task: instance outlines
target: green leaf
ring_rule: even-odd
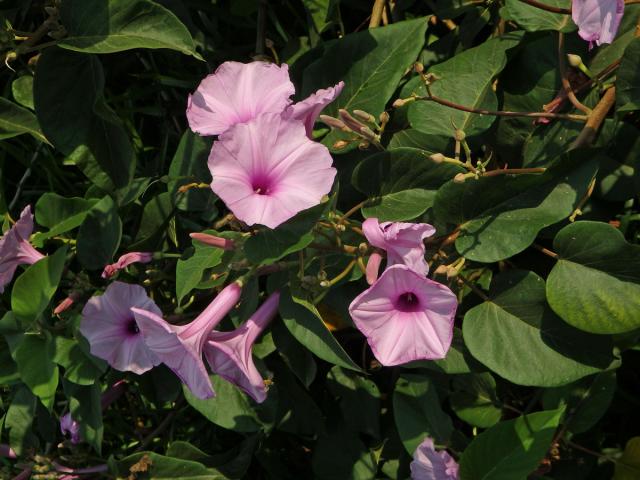
[[[156,480],[227,480],[228,478],[216,470],[208,467],[196,461],[175,458],[158,454],[154,452],[139,452],[124,458],[117,462],[117,470],[120,476],[124,478],[131,475],[131,469],[134,465],[143,463],[148,464],[148,478]]]
[[[94,384],[106,368],[106,364],[103,364],[103,368],[99,367],[97,362],[87,356],[82,349],[76,340],[59,336],[54,338],[55,348],[55,354],[52,360],[65,369],[64,378],[75,384],[87,386]]]
[[[552,409],[562,407],[569,412],[563,422],[569,432],[577,434],[591,430],[606,413],[613,399],[617,387],[616,372],[604,372],[600,374],[584,378],[571,384],[561,387],[545,389],[543,396],[543,404],[545,409]]]
[[[435,74],[438,78],[431,87],[431,91],[434,96],[471,108],[479,108],[497,111],[498,103],[496,95],[492,88],[495,77],[500,73],[507,63],[507,51],[517,46],[522,38],[522,32],[512,32],[488,41],[478,46],[467,50],[429,69],[429,73]],[[475,114],[451,108],[429,101],[416,101],[411,104],[408,111],[408,118],[412,128],[429,135],[451,138],[455,132],[452,123],[465,132],[468,138],[485,132],[495,122],[495,117]],[[414,93],[423,96],[428,95],[425,86],[420,84]]]
[[[105,196],[91,208],[80,227],[77,238],[77,248],[78,258],[85,268],[93,270],[100,269],[109,263],[117,250],[120,243],[122,232],[122,223],[118,214],[117,206],[110,196]]]
[[[500,11],[500,15],[503,20],[515,22],[526,31],[555,30],[563,32],[571,32],[577,29],[571,18],[571,15],[551,12],[529,5],[519,0],[506,0],[505,6]],[[571,9],[571,0],[544,0],[544,4],[553,7]]]
[[[453,432],[453,425],[451,419],[442,409],[434,384],[425,375],[402,374],[396,383],[393,395],[393,408],[395,421],[398,432],[407,452],[411,455],[426,436],[432,437],[436,443],[442,444],[448,442]]]
[[[45,49],[39,58],[34,81],[34,98],[37,116],[43,131],[57,149],[69,156],[85,173],[91,180],[102,188],[108,190],[127,186],[133,178],[136,161],[132,145],[119,117],[106,104],[104,98],[104,74],[101,63],[95,56],[73,52],[56,47]]]
[[[82,213],[85,213],[97,202],[93,199],[86,199],[78,197],[64,197],[56,193],[50,192],[46,192],[39,198],[35,208],[35,217],[38,224],[45,227],[53,228],[62,222],[66,221],[70,218]]]
[[[216,396],[212,398],[204,400],[195,397],[187,387],[183,385],[183,392],[188,403],[210,421],[215,424],[227,429],[239,432],[255,432],[260,430],[261,422],[253,405],[256,405],[242,391],[229,382],[216,375],[212,375],[211,380]]]
[[[71,416],[80,426],[80,432],[81,438],[94,448],[99,455],[101,453],[103,434],[104,429],[102,417],[101,391],[99,382],[89,386],[77,385],[65,379],[62,381],[66,396],[69,400],[69,407]]]
[[[335,84],[342,80],[346,84],[339,98],[326,108],[325,113],[336,117],[339,107],[350,110],[359,109],[372,113],[376,116],[382,112],[398,85],[405,71],[416,60],[424,43],[428,17],[424,17],[383,27],[351,34],[331,43],[325,48],[324,55],[305,69],[301,97],[304,98],[320,88],[326,88]],[[340,135],[336,133],[330,133],[324,143],[331,146]]]
[[[23,76],[16,78],[11,85],[13,97],[19,104],[32,110],[34,109],[33,92],[33,76],[29,75],[23,75]]]
[[[490,373],[481,373],[477,374],[458,375],[453,380],[453,391],[450,397],[451,406],[458,417],[467,423],[476,427],[487,428],[496,424],[501,418],[502,414],[500,406],[501,403],[497,396],[495,381]]]
[[[314,449],[312,461],[313,476],[307,477],[319,480],[354,479],[370,480],[374,479],[377,468],[373,453],[367,449],[360,436],[341,425],[337,431],[319,436]]]
[[[169,177],[173,180],[169,182],[168,189],[175,197],[177,207],[184,211],[201,211],[214,208],[213,203],[215,198],[210,189],[193,188],[182,194],[178,193],[178,187],[192,183],[211,183],[211,175],[207,167],[207,161],[211,148],[212,143],[210,137],[202,137],[187,129],[182,136],[169,168]]]
[[[520,385],[547,386],[557,386],[567,384],[583,377],[617,366],[613,361],[611,339],[584,333],[568,325],[555,315],[545,301],[545,281],[533,272],[513,270],[497,275],[494,279],[488,300],[468,311],[463,322],[463,333],[466,344],[473,356],[503,378]]]
[[[402,221],[414,219],[424,213],[427,209],[431,208],[435,199],[436,192],[434,191],[419,189],[412,189],[372,198],[366,206],[362,208],[362,213],[365,218],[376,217],[380,221]]]
[[[271,327],[271,331],[278,353],[289,368],[305,387],[308,388],[314,380],[317,372],[317,366],[313,356],[309,350],[294,338],[287,328],[285,327],[283,322],[275,322]]]
[[[40,400],[45,407],[49,410],[53,408],[55,394],[58,384],[58,368],[52,360],[56,348],[50,335],[44,337],[34,334],[25,334],[19,342],[12,350],[12,356],[17,365],[21,379]]]
[[[303,305],[292,298],[291,294],[288,290],[283,292],[280,300],[279,311],[285,325],[294,337],[309,350],[321,359],[331,363],[351,370],[360,371],[359,367],[355,364],[329,331],[315,307],[307,303]]]
[[[65,264],[67,248],[62,247],[53,254],[42,259],[29,267],[15,282],[12,292],[11,303],[14,314],[25,326],[31,323],[46,309],[58,286]]]
[[[620,231],[608,224],[600,222],[580,221],[563,228],[554,238],[554,250],[559,256],[558,261],[549,275],[547,283],[547,296],[554,311],[568,323],[584,331],[601,334],[625,332],[640,328],[640,246],[628,244]]]
[[[640,38],[634,38],[627,47],[621,60],[620,66],[617,72],[616,87],[616,99],[618,114],[640,109]]]
[[[499,423],[493,427],[477,436],[465,450],[460,460],[460,480],[503,480],[524,479],[535,470],[549,448],[564,409],[538,412]]]
[[[136,242],[129,248],[136,250],[154,251],[160,249],[164,240],[166,239],[168,228],[175,213],[175,206],[173,196],[168,192],[162,192],[154,197],[147,203],[145,204],[140,225],[135,238]]]
[[[212,268],[220,264],[224,253],[223,249],[217,248],[194,241],[195,250],[192,256],[184,260],[182,259],[178,260],[176,267],[176,294],[178,304],[181,304],[184,297],[201,282],[205,270]]]
[[[15,451],[18,456],[26,455],[28,448],[37,446],[38,440],[31,431],[31,426],[34,420],[36,409],[37,399],[28,388],[22,386],[16,392],[12,399],[4,420],[4,427],[9,430],[9,440],[11,448]]]
[[[256,265],[264,265],[273,263],[290,254],[301,250],[308,246],[313,240],[312,228],[325,209],[326,204],[321,204],[298,213],[295,217],[273,229],[264,228],[245,242],[244,249],[248,260]]]
[[[640,437],[636,436],[628,440],[622,455],[615,464],[615,473],[612,480],[636,480],[640,474]]]
[[[508,258],[522,251],[531,245],[541,229],[567,218],[574,210],[597,171],[598,163],[591,150],[571,152],[559,158],[554,165],[542,174],[529,174],[513,176],[501,175],[468,180],[463,183],[448,182],[437,193],[434,209],[437,218],[444,222],[460,223],[460,234],[456,241],[456,248],[460,254],[471,260],[489,263]]]
[[[32,112],[4,98],[0,97],[0,139],[5,139],[10,138],[27,133],[31,135],[38,141],[49,143],[42,132],[38,123],[38,120]]]
[[[60,19],[68,34],[59,44],[62,48],[89,53],[112,53],[137,48],[163,48],[175,50],[202,59],[196,51],[194,43],[188,30],[171,11],[149,0],[67,0],[60,7]]]

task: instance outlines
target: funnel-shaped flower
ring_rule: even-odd
[[[234,306],[240,299],[242,287],[237,283],[232,283],[221,291],[205,310],[189,324],[182,326],[176,326],[168,323],[156,312],[138,308],[132,308],[137,323],[143,335],[148,348],[156,354],[181,380],[191,391],[197,397],[203,399],[215,396],[211,382],[202,359],[203,346],[212,330]]]
[[[246,64],[229,61],[219,66],[214,73],[202,80],[195,93],[189,96],[187,111],[187,117],[190,127],[193,131],[202,135],[217,135],[223,133],[235,124],[248,122],[263,113],[282,113],[291,102],[290,97],[294,93],[295,89],[289,78],[287,64],[279,65],[258,61]]]
[[[429,267],[425,259],[425,247],[422,239],[435,234],[435,228],[429,224],[421,223],[379,222],[377,218],[369,218],[362,224],[362,230],[370,244],[387,252],[387,267],[396,264],[403,264],[420,274],[427,275]]]
[[[237,218],[250,225],[259,224],[274,228],[292,217],[297,213],[320,203],[322,197],[330,191],[336,172],[332,165],[331,155],[325,146],[307,138],[303,124],[293,119],[284,119],[278,114],[264,114],[246,124],[237,124],[219,137],[219,141],[215,142],[211,151],[208,164],[213,178],[212,189],[225,203]]]
[[[350,314],[357,328],[366,336],[375,356],[382,365],[393,366],[417,360],[444,358],[451,344],[453,333],[453,325],[457,302],[456,297],[450,289],[439,283],[428,279],[404,265],[397,264],[387,268],[375,284],[355,298],[349,307]]]
[[[110,278],[120,270],[134,263],[148,263],[152,261],[153,257],[153,252],[130,252],[119,257],[116,262],[105,267],[102,273],[102,278],[106,279]]]
[[[615,37],[623,15],[624,9],[624,0],[573,0],[572,5],[572,16],[573,20],[579,28],[578,32],[581,38],[587,41],[591,44],[595,42],[598,46],[604,43],[612,43]]]
[[[437,452],[434,447],[434,443],[431,438],[426,437],[423,442],[419,445],[414,453],[413,460],[410,465],[411,475],[411,480],[458,480],[458,471],[459,467],[456,461],[445,450]]]
[[[305,99],[288,107],[286,111],[285,116],[302,121],[305,126],[307,136],[311,139],[314,125],[318,117],[324,108],[335,100],[340,94],[345,86],[342,81],[334,86],[324,89],[320,89]]]
[[[89,299],[82,312],[83,317],[80,326],[80,331],[90,344],[90,351],[94,356],[104,359],[114,368],[121,371],[130,371],[137,374],[142,374],[160,363],[158,357],[147,347],[131,310],[134,306],[160,315],[161,311],[141,286],[128,284],[121,282],[112,282],[102,296],[95,296]]]
[[[4,236],[0,237],[0,293],[4,292],[4,288],[12,279],[18,266],[22,264],[32,264],[45,257],[36,250],[29,242],[29,238],[33,230],[33,216],[29,205],[22,210],[19,220],[13,226]]]
[[[279,292],[274,292],[243,325],[230,332],[214,332],[210,334],[205,345],[204,354],[213,372],[242,389],[258,403],[263,402],[266,398],[266,389],[262,378],[254,363],[252,355],[252,347],[257,338],[269,323],[278,310],[278,305],[280,296]]]

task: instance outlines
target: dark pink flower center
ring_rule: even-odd
[[[252,180],[252,188],[255,193],[261,195],[268,195],[273,192],[274,188],[274,184],[268,176],[264,175],[255,175]]]
[[[422,310],[420,299],[412,292],[405,292],[397,297],[395,304],[395,308],[400,311],[405,312],[413,312]]]
[[[126,326],[126,330],[127,334],[132,335],[137,335],[140,331],[138,326],[134,318],[132,317],[127,321]]]

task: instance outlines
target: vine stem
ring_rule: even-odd
[[[571,9],[562,8],[553,6],[534,0],[520,0],[521,2],[537,8],[543,10],[554,13],[563,14],[572,14]]]
[[[546,168],[540,167],[538,168],[524,168],[504,169],[500,169],[492,170],[488,171],[481,175],[483,177],[489,177],[503,175],[533,174],[538,174],[546,172]]]
[[[598,103],[591,114],[589,115],[586,123],[580,134],[572,144],[570,149],[574,149],[591,145],[595,138],[598,130],[604,121],[609,111],[615,103],[616,99],[616,90],[615,86],[608,89]]]
[[[477,295],[481,298],[486,302],[491,302],[491,299],[481,290],[474,284],[471,282],[465,277],[462,274],[458,273],[457,277]]]
[[[532,244],[533,247],[538,250],[542,253],[556,260],[559,259],[559,255],[556,253],[540,245],[533,243],[535,244]]]
[[[338,223],[340,224],[345,223],[345,222],[348,218],[359,210],[367,204],[369,200],[368,199],[359,203],[346,212],[339,220]]]
[[[375,1],[369,23],[369,29],[379,27],[381,22],[384,10],[386,0],[375,0]]]
[[[560,74],[561,83],[565,94],[574,107],[588,115],[591,115],[591,109],[586,106],[578,100],[573,90],[567,74],[565,50],[564,46],[565,44],[565,38],[564,33],[560,32],[558,34],[558,66]]]

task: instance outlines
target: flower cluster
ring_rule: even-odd
[[[325,146],[310,139],[313,126],[322,109],[339,95],[343,87],[342,82],[331,88],[319,90],[301,102],[290,104],[295,89],[289,78],[287,65],[280,66],[263,62],[244,64],[236,62],[225,62],[215,72],[204,79],[194,94],[189,97],[187,116],[191,129],[202,135],[219,135],[210,153],[208,164],[213,179],[211,187],[238,219],[249,225],[258,224],[274,228],[291,218],[297,213],[318,204],[331,189],[336,172],[329,151]]]
[[[381,258],[379,253],[373,253],[367,266],[367,279],[372,286],[354,299],[349,308],[350,315],[358,329],[365,335],[374,354],[382,365],[391,366],[419,360],[444,358],[450,346],[453,335],[453,325],[457,304],[456,296],[449,288],[426,277],[428,266],[425,260],[425,248],[423,240],[435,233],[435,229],[429,224],[379,222],[377,218],[369,218],[363,224],[363,231],[370,244],[386,252],[387,264],[385,271],[377,278]]]

